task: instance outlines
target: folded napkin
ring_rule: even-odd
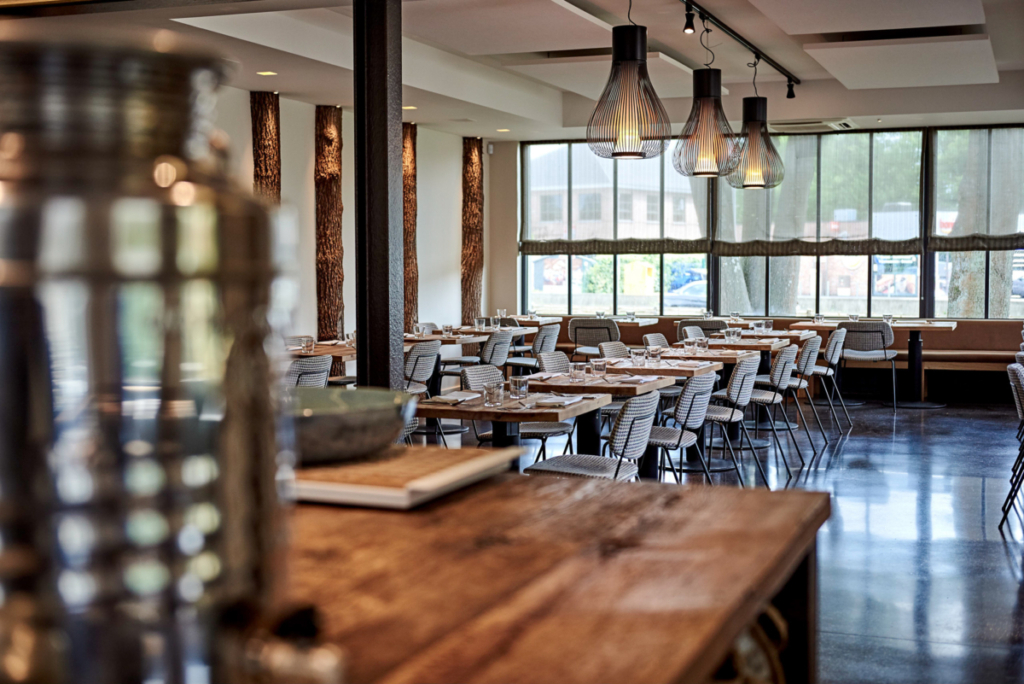
[[[479,393],[457,391],[442,395],[436,396],[420,402],[422,404],[428,404],[433,403],[449,405],[457,405],[466,401],[481,397]]]
[[[559,373],[536,373],[528,376],[529,380],[540,381],[555,377],[562,375]]]
[[[573,396],[569,397],[553,397],[541,399],[535,402],[533,405],[539,407],[564,407],[582,401],[582,397],[578,396]]]
[[[650,375],[645,376],[633,375],[618,381],[622,384],[641,384],[659,379],[660,376]]]

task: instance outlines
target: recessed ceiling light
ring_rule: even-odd
[[[500,133],[510,132],[510,129],[504,128],[502,129],[496,129],[496,132],[502,132]]]
[[[882,121],[882,119],[880,118],[876,120],[878,121],[876,122],[881,123]]]
[[[418,108],[415,106],[403,106],[402,109],[405,110],[415,110]]]
[[[277,72],[271,71],[259,71],[261,72],[257,72],[256,71],[257,75],[266,76],[274,76],[278,75]]]

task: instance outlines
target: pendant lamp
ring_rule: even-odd
[[[623,159],[646,159],[658,156],[665,150],[671,131],[669,117],[652,84],[647,70],[647,27],[635,25],[613,27],[612,69],[608,81],[587,126],[587,142],[594,154],[602,158]]]
[[[779,185],[784,177],[784,164],[770,137],[767,124],[767,97],[748,97],[743,99],[743,126],[734,150],[735,167],[726,179],[732,187],[739,189],[770,189]]]
[[[693,71],[693,103],[689,117],[678,139],[673,156],[673,165],[677,172],[685,176],[706,178],[726,176],[732,170],[734,143],[734,135],[722,108],[721,97],[721,69],[704,68]]]

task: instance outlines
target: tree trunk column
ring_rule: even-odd
[[[415,124],[403,123],[403,189],[404,209],[403,213],[404,227],[404,294],[405,298],[404,315],[404,331],[411,331],[418,319],[418,268],[416,239],[417,221],[417,190],[416,147],[417,129]]]
[[[344,306],[342,291],[344,278],[343,265],[342,221],[342,109],[334,106],[317,106],[315,110],[315,161],[314,172],[316,227],[316,268],[318,331],[318,340],[332,340],[344,332],[343,322]]]
[[[482,140],[478,138],[463,138],[463,183],[461,279],[462,285],[462,325],[469,325],[474,322],[474,318],[481,315],[483,255],[483,159]]]
[[[281,198],[280,116],[279,95],[271,92],[250,92],[250,103],[254,169],[253,176],[253,192],[255,196],[275,204],[280,204]]]

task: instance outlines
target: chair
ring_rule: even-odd
[[[671,348],[664,335],[659,333],[654,333],[643,335],[644,348],[659,347],[665,349]],[[659,391],[663,400],[667,402],[673,402],[682,394],[682,386],[686,381],[677,381],[675,386],[660,389]]]
[[[767,389],[754,389],[751,394],[750,403],[754,405],[764,407],[769,420],[769,425],[778,451],[782,456],[785,465],[790,476],[792,475],[788,460],[783,452],[776,428],[775,412],[778,406],[782,405],[792,377],[798,351],[795,345],[791,344],[779,351],[771,367]],[[790,423],[784,411],[783,417],[788,432],[802,465],[804,460]]]
[[[601,358],[611,359],[622,358],[630,358],[629,348],[622,342],[617,341],[613,342],[604,342],[599,344],[598,349]],[[621,398],[613,398],[613,402],[600,408],[602,426],[607,421],[613,420],[623,406],[624,402]]]
[[[700,326],[694,325],[686,325],[687,321],[680,321],[677,327],[677,341],[682,341],[691,338],[696,339],[706,337],[704,331]]]
[[[856,360],[854,361],[889,362],[891,366],[892,376],[893,412],[896,413],[896,383],[895,360],[897,352],[889,348],[894,343],[894,335],[891,326],[883,321],[863,321],[859,322],[843,322],[838,324],[837,329],[847,329],[846,343],[841,357],[845,361]]]
[[[736,364],[724,393],[719,399],[723,405],[713,405],[708,407],[706,421],[718,424],[723,442],[727,447],[737,473],[741,486],[745,485],[731,442],[724,426],[738,422],[741,432],[741,449],[744,436],[766,487],[770,489],[766,475],[754,448],[744,422],[744,413],[750,402],[760,360],[758,356],[744,359]],[[709,432],[713,434],[713,428]]]
[[[626,401],[601,452],[609,451],[612,456],[577,454],[561,455],[532,465],[523,471],[529,475],[539,474],[572,477],[583,477],[627,481],[638,477],[637,462],[646,451],[657,410],[659,396],[652,391]]]
[[[696,322],[695,326],[701,329],[705,337],[710,337],[715,333],[725,329],[729,326],[726,321],[717,319],[701,319]]]
[[[568,335],[574,346],[572,357],[581,356],[585,357],[598,356],[599,352],[598,345],[603,342],[614,342],[620,340],[619,328],[614,320],[606,318],[574,318],[569,321]]]
[[[523,344],[522,334],[513,330],[513,343],[510,348],[510,356],[517,356],[531,351],[532,345]],[[499,322],[502,327],[519,328],[524,327],[520,321],[514,318],[508,317],[504,317]]]
[[[1022,352],[1017,352],[1015,355],[1015,362],[1019,364],[1024,364],[1024,351],[1020,351]],[[1024,343],[1021,344],[1024,345]]]
[[[826,446],[830,443],[809,393],[809,379],[812,375],[822,341],[820,336],[815,336],[806,340],[796,361],[793,373],[797,376],[790,379],[786,394],[793,397],[800,415],[801,422],[813,450],[817,453],[806,419],[798,394],[799,390],[803,389]],[[764,375],[759,375],[754,386],[771,386],[770,376]]]
[[[821,378],[823,392],[828,403],[833,419],[837,425],[841,426],[832,398],[832,392],[838,398],[843,409],[847,421],[852,429],[852,421],[849,416],[836,379],[836,374],[842,353],[847,331],[838,327],[829,337],[824,355],[826,366],[816,365],[812,367],[812,375]],[[830,391],[825,379],[831,379],[832,387]]]
[[[441,345],[439,340],[415,343],[406,356],[404,372],[406,383],[405,392],[416,395],[423,394],[429,397],[429,392],[426,384],[430,379],[434,372]]]
[[[533,370],[538,369],[538,358],[540,354],[555,351],[560,330],[560,323],[541,327],[535,336],[532,345],[527,348],[533,357],[517,357],[507,359],[505,366]],[[510,348],[514,351],[517,347],[513,346]]]
[[[488,337],[479,356],[461,356],[442,359],[442,376],[461,376],[461,371],[464,366],[483,364],[498,367],[504,365],[508,359],[513,333],[512,331],[495,331]],[[446,368],[450,365],[457,365],[459,368]]]
[[[423,334],[431,334],[441,329],[439,326],[432,322],[421,322],[417,323],[423,328]]]
[[[538,454],[538,460],[546,460],[546,442],[549,437],[560,435],[569,435],[571,444],[571,434],[574,428],[573,423],[563,422],[525,422],[520,424],[519,429],[520,439],[537,439],[541,441],[541,448]],[[461,371],[462,383],[465,390],[482,392],[487,384],[494,382],[504,382],[504,376],[500,369],[492,365],[464,366]],[[478,433],[476,422],[471,420],[474,434],[479,442],[493,441],[493,432]],[[565,450],[568,451],[568,443]]]
[[[668,348],[670,346],[665,336],[660,333],[653,333],[643,335],[643,341],[645,348],[656,347]]]
[[[286,387],[317,387],[322,388],[327,387],[330,372],[333,360],[333,356],[316,356],[296,359],[290,365],[285,377],[284,382]]]
[[[1006,522],[1009,514],[1013,508],[1019,495],[1024,476],[1024,441],[1018,448],[1018,455],[1011,469],[1010,480],[1010,488],[1002,505],[1003,514],[999,524],[1000,530]],[[1018,423],[1016,438],[1020,441],[1024,432],[1024,367],[1018,362],[1008,366],[1007,371],[1017,413]]]
[[[565,373],[569,373],[571,369],[569,359],[565,353],[557,351],[542,353],[538,355],[538,370],[542,372]]]
[[[712,372],[688,379],[674,407],[673,416],[679,428],[656,426],[652,428],[649,444],[660,449],[659,470],[663,472],[666,461],[672,469],[678,484],[682,482],[679,472],[700,472],[683,466],[683,450],[695,444],[700,458],[701,468],[711,484],[711,474],[696,433],[703,427],[715,380]],[[668,452],[678,450],[680,454],[678,470],[673,462]]]
[[[419,419],[415,415],[408,420],[404,427],[402,432],[396,440],[396,444],[404,443],[409,446],[413,446],[412,435],[419,427]]]

